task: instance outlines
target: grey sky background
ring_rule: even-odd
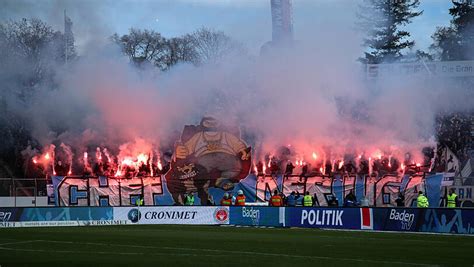
[[[0,0],[0,20],[17,19],[25,17],[36,17],[46,21],[58,30],[63,30],[63,10],[66,9],[74,24],[73,30],[76,36],[76,43],[80,51],[89,44],[103,41],[114,33],[124,34],[132,27],[144,29],[152,29],[161,33],[166,37],[173,37],[188,33],[202,27],[208,27],[223,31],[245,44],[253,52],[257,52],[262,44],[271,39],[271,23],[270,0],[89,0]],[[323,30],[330,32],[337,26],[339,34],[343,28],[348,31],[354,30],[355,15],[360,0],[293,0],[295,39],[302,40],[309,38],[317,40],[317,33]],[[417,43],[416,48],[427,49],[431,43],[431,36],[437,27],[449,24],[450,17],[448,10],[452,4],[450,0],[421,0],[420,10],[424,10],[424,14],[416,19],[408,27]]]

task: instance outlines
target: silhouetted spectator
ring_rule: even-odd
[[[404,196],[400,191],[396,200],[395,200],[397,208],[398,207],[405,207],[405,198]]]
[[[356,197],[353,193],[353,190],[350,190],[349,194],[346,195],[344,203],[344,206],[350,207],[355,206],[357,205],[357,201]]]
[[[333,207],[335,207],[339,206],[338,199],[333,195],[332,195],[328,202],[328,206]]]

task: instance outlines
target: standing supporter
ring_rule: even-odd
[[[185,205],[194,205],[194,196],[193,192],[188,193],[185,197]]]
[[[307,191],[303,199],[303,206],[307,207],[311,207],[313,204],[313,199],[311,195],[310,195],[308,191]]]
[[[314,193],[313,196],[313,206],[319,206],[318,200],[317,197],[317,193]]]
[[[238,190],[238,195],[235,200],[235,205],[238,206],[245,206],[245,202],[246,200],[242,190]]]
[[[419,196],[417,198],[417,207],[420,208],[427,208],[429,205],[428,199],[427,198],[423,193],[422,191],[419,191]]]
[[[296,198],[295,191],[292,191],[290,195],[287,198],[287,206],[291,207],[295,207],[296,205]]]
[[[396,200],[395,200],[397,208],[398,207],[405,207],[405,198],[404,196],[400,191]]]
[[[303,196],[300,196],[302,195],[298,192],[297,192],[296,196],[295,200],[296,198],[296,206],[303,206]]]
[[[270,206],[278,207],[283,206],[283,200],[281,196],[279,194],[277,190],[274,190],[274,195],[271,197],[270,202]]]
[[[352,207],[357,205],[357,201],[356,197],[353,192],[353,190],[350,190],[349,194],[345,196],[344,206],[348,207]]]
[[[230,206],[232,205],[232,201],[230,196],[229,193],[226,192],[220,202],[220,205],[225,206]]]
[[[335,207],[339,206],[338,199],[333,195],[332,195],[328,202],[328,206],[333,207]]]
[[[450,208],[454,208],[459,206],[458,203],[458,197],[455,193],[453,188],[451,188],[447,197],[447,203],[446,207]]]
[[[288,160],[287,166],[286,164],[285,176],[287,180],[289,176],[293,174],[293,171],[295,167],[290,160],[289,162]]]

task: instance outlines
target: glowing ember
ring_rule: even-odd
[[[49,153],[46,153],[44,157],[46,159],[44,160],[49,160],[50,158],[50,157]]]
[[[97,147],[96,150],[96,158],[99,162],[100,160],[101,162],[102,158],[101,152],[99,147]]]
[[[158,169],[161,171],[163,169],[162,165],[161,160],[158,160],[157,165]]]
[[[133,162],[131,158],[125,158],[122,162],[121,161],[122,165],[131,166],[133,165]]]
[[[312,154],[313,159],[316,160],[317,159],[317,155],[314,151]]]
[[[37,164],[38,163],[36,158],[33,158],[32,160],[34,164]]]
[[[341,169],[342,168],[344,164],[344,160],[341,160],[339,163],[339,164],[338,168]]]
[[[416,163],[416,167],[420,167],[422,165],[420,163]]]

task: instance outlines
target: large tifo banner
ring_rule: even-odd
[[[359,201],[363,196],[367,198],[371,206],[386,207],[395,206],[395,200],[400,192],[405,195],[405,206],[410,207],[416,206],[416,197],[421,189],[427,196],[431,207],[439,207],[445,194],[444,187],[444,173],[427,176],[398,176],[386,175],[382,177],[335,175],[333,179],[319,176],[303,178],[295,177],[283,178],[283,176],[267,177],[256,177],[253,173],[238,183],[231,189],[226,190],[216,187],[206,188],[205,193],[206,200],[211,199],[218,204],[225,192],[230,192],[235,196],[238,190],[242,190],[246,196],[248,202],[261,202],[269,200],[274,190],[282,191],[286,196],[294,191],[303,195],[307,192],[314,196],[318,206],[327,206],[329,198],[333,195],[339,200],[339,206],[343,205],[344,197],[352,190]],[[114,177],[101,177],[83,178],[63,176],[53,176],[54,189],[50,197],[57,206],[132,206],[138,198],[143,197],[145,205],[172,205],[178,203],[178,199],[182,199],[187,191],[181,191],[181,196],[174,191],[170,193],[165,176],[153,177],[137,177],[126,179],[118,179]],[[455,188],[462,199],[462,203],[467,205],[473,202],[466,199],[472,198],[471,188]],[[196,190],[191,190],[195,195],[195,205],[199,205],[203,202]]]
[[[126,221],[132,224],[186,224],[203,225],[224,224],[228,224],[230,215],[229,207],[223,207],[219,206],[213,207],[191,206],[169,206],[165,207],[117,207],[113,208],[114,214],[114,219],[120,221]]]

